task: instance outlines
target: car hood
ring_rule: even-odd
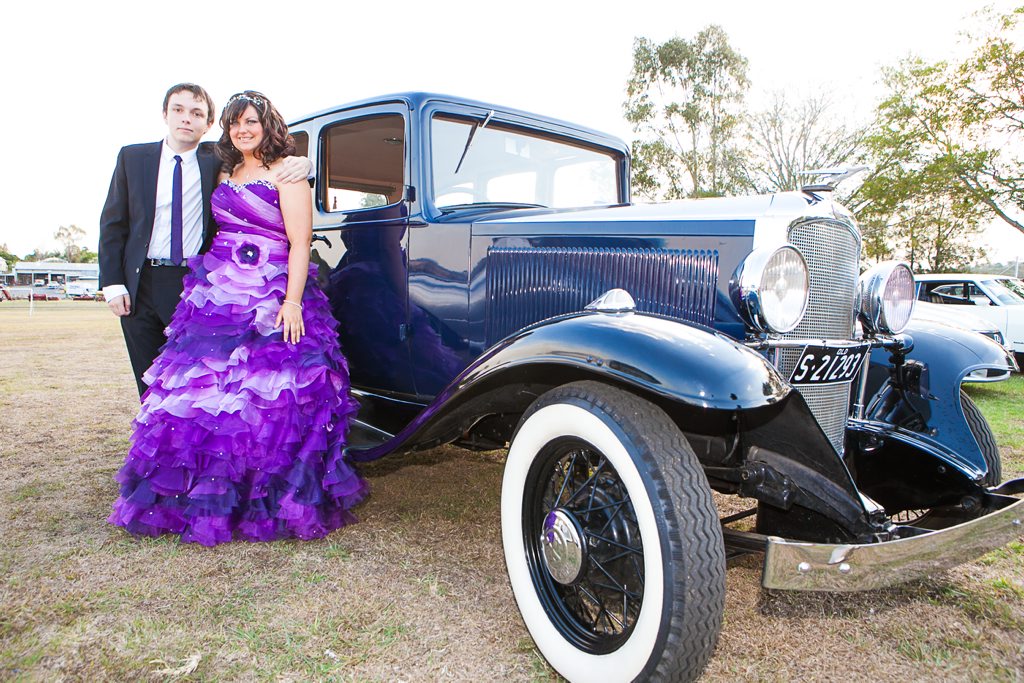
[[[963,310],[964,306],[954,306],[918,301],[915,304],[913,319],[940,323],[954,327],[984,334],[990,334],[999,332],[999,328],[989,321]]]
[[[834,206],[831,201],[823,201],[807,194],[795,192],[761,196],[677,200],[665,202],[565,209],[523,209],[482,216],[475,220],[473,231],[475,235],[542,234],[556,232],[585,232],[589,234],[712,234],[726,236],[753,236],[756,221],[767,218],[818,215],[835,216]]]

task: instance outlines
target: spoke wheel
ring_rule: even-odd
[[[554,669],[570,681],[692,680],[699,676],[717,644],[724,606],[725,559],[721,528],[705,476],[685,437],[661,408],[626,391],[595,382],[578,382],[553,389],[539,398],[522,416],[509,450],[502,487],[502,536],[510,582],[523,619],[538,648]]]
[[[535,589],[563,636],[584,651],[599,655],[614,650],[628,637],[638,617],[643,597],[643,546],[635,512],[621,478],[605,457],[586,442],[571,438],[552,442],[539,454],[530,470],[527,487],[535,496],[524,505],[523,540]]]
[[[891,521],[898,525],[914,525],[924,519],[929,511],[928,509],[911,509],[898,512],[890,516]]]

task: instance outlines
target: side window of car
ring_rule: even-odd
[[[964,295],[965,289],[963,282],[955,284],[947,284],[938,286],[931,290],[931,301],[935,303],[962,305],[973,303]]]
[[[401,200],[404,187],[404,161],[405,123],[403,115],[388,113],[347,120],[326,128],[322,134],[324,148],[323,207],[327,212],[347,212],[393,204]]]
[[[968,297],[974,305],[985,306],[993,305],[993,300],[975,283],[968,283]]]
[[[292,134],[296,150],[295,151],[294,156],[301,157],[309,157],[309,138],[307,132],[300,131]]]

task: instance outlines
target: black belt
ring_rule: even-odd
[[[179,263],[175,262],[170,259],[161,259],[147,258],[146,262],[149,266],[158,267],[186,267],[187,263],[184,261]]]

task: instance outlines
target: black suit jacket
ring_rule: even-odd
[[[131,298],[133,315],[137,308],[135,304],[142,266],[147,256],[154,220],[158,171],[163,141],[152,143],[125,146],[120,151],[100,219],[100,236],[98,254],[101,287],[112,284],[125,284]],[[198,146],[197,155],[201,176],[204,233],[202,251],[208,250],[216,229],[211,210],[210,199],[221,165],[214,151],[214,143],[204,142]]]

